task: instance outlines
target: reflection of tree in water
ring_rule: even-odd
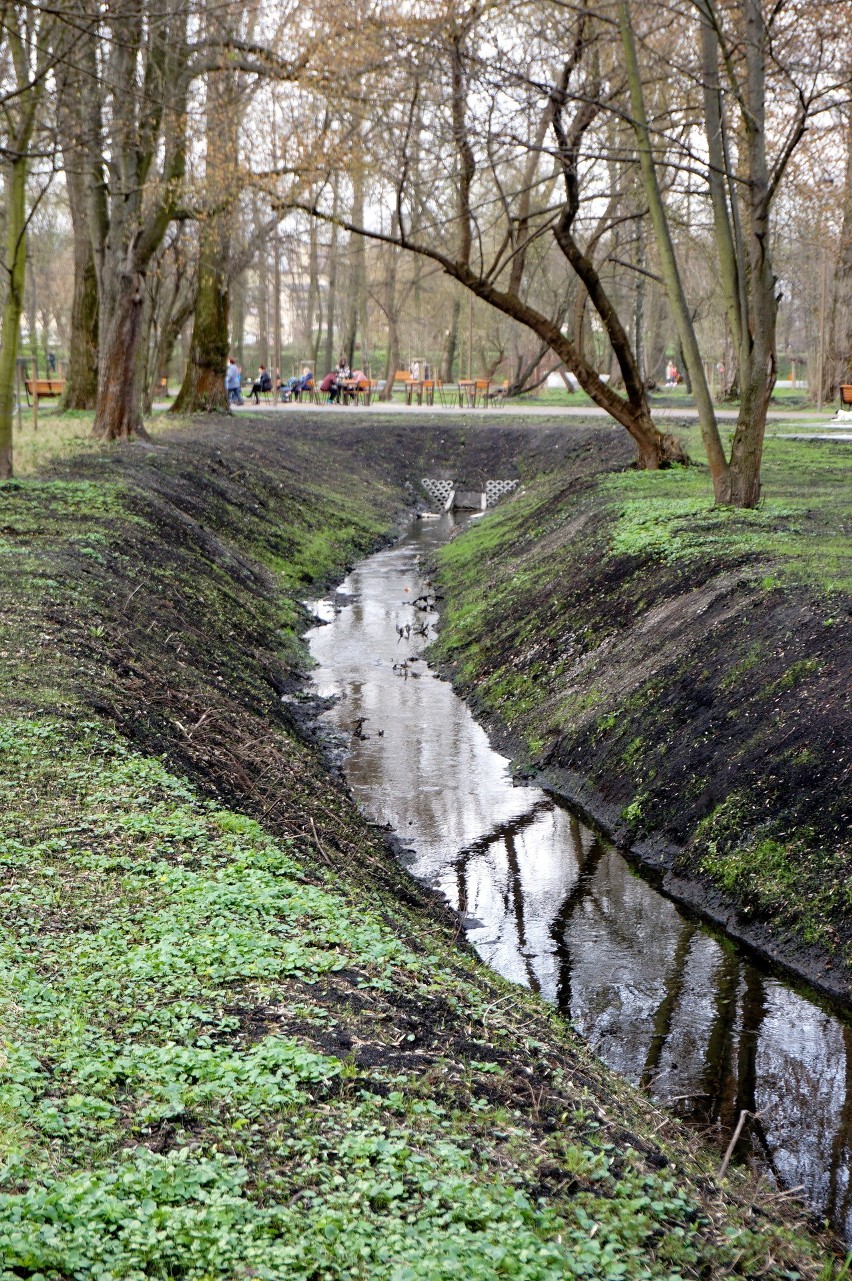
[[[572,960],[570,944],[568,940],[568,928],[575,913],[593,893],[594,878],[607,847],[594,836],[587,850],[583,849],[582,832],[577,816],[570,815],[571,840],[578,869],[577,880],[563,902],[550,927],[550,934],[554,944],[558,970],[556,997],[556,1004],[562,1014],[570,1020],[572,1013]]]
[[[683,920],[671,964],[665,981],[663,997],[654,1015],[653,1024],[654,1031],[640,1076],[639,1084],[644,1089],[649,1089],[652,1085],[660,1064],[663,1052],[672,1031],[675,1014],[680,1003],[684,988],[688,960],[697,926],[691,921]]]
[[[843,1024],[842,1030],[845,1064],[845,1088],[843,1105],[840,1112],[837,1130],[831,1146],[829,1168],[829,1183],[825,1214],[842,1230],[852,1228],[852,1174],[850,1167],[852,1156],[852,1027]],[[846,1186],[841,1190],[842,1182]]]
[[[719,963],[715,972],[712,999],[713,1012],[700,1079],[701,1092],[694,1100],[693,1117],[706,1123],[721,1122],[723,1126],[732,1128],[738,1117],[736,1109],[736,1086],[732,1063],[741,962],[733,947],[726,942],[721,942]]]
[[[533,965],[533,958],[529,956],[525,916],[525,898],[516,845],[517,838],[543,816],[554,809],[552,799],[544,797],[518,818],[496,827],[459,852],[455,859],[458,910],[466,913],[469,909],[468,882],[471,864],[477,858],[486,856],[493,847],[501,842],[505,850],[508,876],[505,893],[501,894],[504,912],[514,918],[519,953],[522,958],[530,987],[535,993],[540,993],[541,985]]]

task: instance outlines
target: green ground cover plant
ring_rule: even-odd
[[[302,861],[297,843],[275,839],[255,822],[205,801],[157,760],[139,755],[99,725],[16,719],[0,725],[4,764],[0,856],[3,877],[0,1096],[0,1277],[209,1278],[391,1277],[676,1278],[762,1256],[767,1234],[742,1227],[707,1243],[710,1221],[693,1193],[668,1171],[648,1169],[638,1150],[614,1148],[585,1090],[563,1099],[562,1124],[530,1148],[523,1113],[489,1097],[488,1080],[505,1075],[504,1058],[437,1063],[429,1076],[379,1062],[367,1070],[353,1052],[322,1050],[343,1020],[329,1005],[327,979],[343,974],[367,1013],[380,1014],[387,992],[427,1005],[439,995],[476,1018],[484,1004],[467,965],[439,949],[412,951],[365,893]],[[537,1196],[542,1154],[549,1151],[570,1196]],[[506,1032],[478,1052],[508,1049]]]
[[[325,434],[296,420],[283,440],[278,425],[182,427],[150,446],[87,453],[60,473],[3,487],[0,563],[8,587],[0,617],[4,677],[0,723],[0,1269],[1,1281],[221,1281],[492,1279],[762,1277],[831,1281],[841,1265],[834,1243],[815,1234],[796,1206],[768,1203],[769,1189],[740,1171],[718,1187],[713,1156],[653,1104],[610,1075],[542,1002],[492,976],[458,940],[458,922],[398,868],[380,834],[364,822],[299,720],[302,600],[391,528],[409,477],[445,441],[370,430]],[[541,592],[544,581],[532,565],[525,586]]]

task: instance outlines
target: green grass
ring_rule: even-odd
[[[650,1173],[629,1149],[617,1154],[578,1100],[549,1144],[571,1194],[548,1205],[531,1191],[542,1150],[531,1149],[520,1115],[490,1101],[480,1084],[504,1072],[497,1062],[468,1061],[460,1087],[449,1086],[460,1066],[448,1061],[446,1090],[398,1067],[359,1069],[349,1055],[316,1049],[338,1022],[324,999],[328,980],[342,975],[368,1011],[390,990],[427,1003],[437,994],[476,1015],[483,1001],[453,957],[408,947],[365,894],[303,868],[298,844],[273,838],[256,823],[200,799],[187,783],[94,725],[18,720],[0,726],[4,765],[0,860],[5,886],[0,934],[0,1118],[0,1279],[100,1276],[125,1281],[156,1277],[269,1279],[385,1277],[400,1281],[452,1277],[554,1281],[565,1277],[671,1279],[764,1256],[767,1234],[741,1227],[708,1250],[697,1202],[668,1173]]]
[[[666,562],[696,563],[712,555],[735,563],[747,557],[773,564],[773,573],[765,584],[768,590],[787,577],[824,592],[852,592],[852,449],[844,443],[774,439],[767,440],[763,473],[764,499],[754,512],[714,507],[709,473],[703,468],[674,469],[659,473],[630,471],[606,478],[600,491],[618,517],[610,540],[613,551],[620,554],[651,554]],[[694,431],[689,442],[694,457],[699,456]]]
[[[78,479],[25,479],[2,489],[5,532],[0,554],[9,589],[0,618],[7,699],[0,730],[0,1281],[250,1281],[449,1281],[550,1281],[565,1277],[643,1281],[732,1274],[818,1277],[834,1263],[799,1224],[752,1216],[753,1184],[724,1200],[708,1179],[714,1163],[645,1100],[611,1077],[539,1001],[484,972],[441,917],[411,908],[413,886],[397,898],[384,851],[309,750],[275,720],[283,655],[292,662],[304,585],[340,571],[391,519],[397,496],[344,450],[315,477],[314,441],[293,443],[284,460],[229,458],[228,484],[169,489],[171,505],[186,497],[185,539],[166,548],[138,474],[156,465],[170,484],[191,471],[197,440],[182,451],[103,451]],[[140,738],[148,723],[215,785],[232,762],[250,770],[251,802],[281,823],[278,832],[209,798],[169,766],[94,720],[86,699],[117,703]],[[477,532],[486,561],[497,547],[489,520]],[[543,575],[532,566],[516,583],[542,590]],[[507,530],[525,509],[509,504],[498,516]],[[507,698],[528,697],[529,683],[509,681]],[[535,642],[536,619],[524,619],[525,636]],[[276,592],[260,564],[279,575]]]

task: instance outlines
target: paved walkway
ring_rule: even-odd
[[[415,419],[419,416],[431,414],[474,417],[485,420],[491,417],[536,418],[575,418],[607,420],[617,426],[608,413],[596,406],[497,405],[486,409],[472,409],[455,405],[413,406],[377,401],[369,406],[345,406],[324,403],[318,405],[307,402],[275,403],[262,401],[256,406],[247,400],[241,407],[233,406],[236,413],[285,413],[294,412],[327,415],[331,414],[357,417],[365,414],[405,416]],[[770,422],[806,424],[831,428],[832,424],[823,413],[779,409],[770,410],[767,417]],[[698,414],[694,407],[686,405],[682,408],[662,407],[652,409],[654,418],[660,420],[698,420]],[[719,421],[734,422],[737,418],[737,409],[719,409],[716,414]],[[170,408],[168,401],[155,404],[157,411]],[[849,430],[848,424],[837,424],[837,430]]]

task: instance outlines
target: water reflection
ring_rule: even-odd
[[[407,541],[358,565],[336,598],[317,606],[331,622],[309,634],[318,692],[339,697],[327,716],[352,742],[346,765],[349,782],[370,817],[390,824],[411,846],[407,862],[414,875],[440,889],[454,907],[467,914],[468,935],[482,957],[500,973],[541,993],[569,1017],[606,1063],[672,1106],[682,1116],[725,1137],[744,1110],[758,1115],[743,1131],[739,1152],[758,1158],[784,1188],[804,1186],[808,1197],[849,1239],[852,1235],[852,1027],[748,960],[739,950],[686,917],[553,797],[534,787],[514,787],[506,764],[447,683],[436,680],[420,657],[428,638],[404,635],[406,625],[427,621],[431,637],[435,615],[414,605],[429,587],[418,568],[417,555],[446,539],[449,530],[443,521],[417,526]]]

